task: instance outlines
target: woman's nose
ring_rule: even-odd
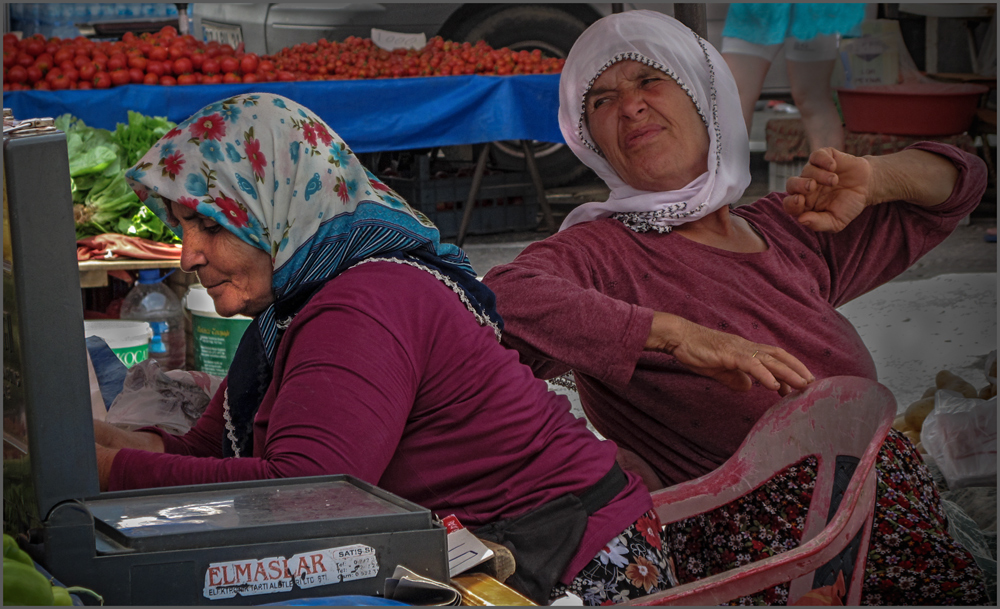
[[[204,252],[200,239],[190,231],[185,231],[182,243],[181,267],[184,272],[195,272],[207,263],[207,259]]]
[[[635,90],[630,90],[623,94],[620,106],[621,114],[626,117],[631,118],[636,118],[643,114],[648,108],[641,91]]]

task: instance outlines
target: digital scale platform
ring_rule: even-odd
[[[23,497],[30,499],[36,537],[42,541],[34,558],[64,585],[87,587],[102,595],[108,605],[256,605],[300,598],[348,595],[380,596],[398,564],[436,581],[449,582],[446,533],[428,510],[348,475],[201,485],[100,493],[98,482],[66,140],[49,119],[11,120],[4,114],[4,377],[4,495],[14,483]]]

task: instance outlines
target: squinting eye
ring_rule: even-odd
[[[596,110],[598,108],[602,106],[607,100],[607,98],[601,98],[596,100],[595,100],[592,105],[592,109]]]
[[[216,223],[210,223],[212,224],[205,223],[207,224],[203,224],[203,230],[211,234],[215,234],[224,228],[220,224]]]

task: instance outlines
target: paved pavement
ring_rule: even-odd
[[[958,227],[952,235],[895,280],[842,307],[840,311],[852,321],[875,358],[880,381],[894,391],[900,412],[932,385],[938,370],[949,369],[979,388],[986,384],[983,366],[990,351],[997,349],[997,245],[986,241],[987,230],[997,228],[995,208],[985,204],[986,212],[973,214],[969,224]],[[465,248],[477,272],[482,276],[493,266],[511,261],[527,245],[546,236],[546,232],[521,232],[467,237]],[[573,204],[601,196],[602,186],[584,185],[552,190],[550,196],[558,213],[570,209]],[[752,198],[767,188],[756,182],[748,192]],[[577,415],[581,413],[575,398],[571,395]]]

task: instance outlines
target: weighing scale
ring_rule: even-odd
[[[64,585],[86,587],[100,593],[109,605],[221,605],[273,603],[298,598],[349,595],[379,595],[398,564],[436,581],[449,582],[446,532],[428,510],[351,476],[341,475],[100,493],[98,484],[68,160],[65,134],[54,128],[52,119],[9,120],[4,112],[4,485],[22,474],[28,499],[33,499],[43,541],[36,560]]]

